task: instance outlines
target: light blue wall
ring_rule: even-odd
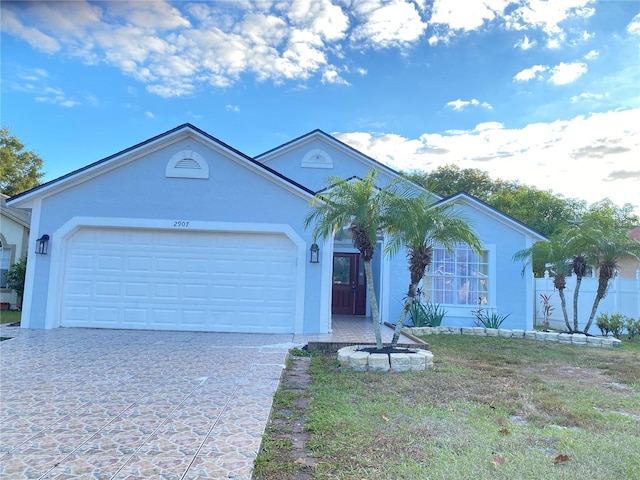
[[[306,243],[305,250],[312,243],[311,230],[304,230],[303,221],[309,210],[309,196],[294,193],[281,181],[266,178],[194,138],[173,142],[159,150],[42,199],[40,221],[37,234],[47,233],[52,235],[52,243],[57,241],[55,233],[74,216],[93,217],[253,223],[268,224],[273,223],[289,225]],[[474,225],[484,244],[493,246],[495,255],[494,294],[490,304],[497,306],[500,314],[511,314],[504,328],[526,328],[528,295],[533,295],[521,273],[521,265],[511,260],[514,253],[528,246],[526,234],[512,223],[508,224],[490,211],[473,205],[461,207]],[[297,147],[268,162],[268,166],[313,190],[323,188],[328,175],[346,178],[354,176],[364,177],[371,166],[330,141],[318,138]],[[401,252],[389,261],[391,267],[388,278],[390,295],[386,300],[387,308],[382,320],[395,323],[401,311],[409,280],[405,253]],[[321,293],[321,265],[305,264],[304,333],[317,333],[320,327]],[[189,147],[204,157],[209,164],[210,176],[209,180],[165,178],[165,167],[173,155]],[[35,282],[32,294],[31,328],[44,328],[52,257],[38,256],[35,265]],[[313,149],[322,149],[332,157],[334,169],[303,168],[300,163],[305,154]],[[472,326],[474,318],[470,311],[477,307],[448,308],[449,312],[443,324]],[[396,177],[387,170],[379,166],[379,184],[384,185]],[[380,272],[382,265],[379,252],[374,259],[374,271]],[[380,277],[376,282],[377,295],[382,293]]]
[[[267,179],[192,138],[172,144],[163,150],[155,152],[48,197],[42,201],[40,231],[51,234],[55,232],[74,216],[153,219],[219,222],[274,223],[289,225],[307,244],[311,244],[311,232],[304,229],[303,222],[309,207],[309,196],[299,195],[283,187],[282,181]],[[188,147],[201,154],[209,162],[210,176],[209,180],[165,177],[165,168],[172,155]],[[31,328],[44,328],[51,255],[38,256],[32,301]],[[304,333],[317,333],[319,326],[320,296],[320,269],[318,265],[307,264],[305,281],[306,293],[304,313]],[[54,234],[51,243],[57,241]]]
[[[345,179],[355,176],[364,178],[372,165],[357,160],[355,156],[324,141],[317,139],[303,144],[296,149],[284,152],[277,157],[270,160],[265,164],[297,182],[314,191],[318,191],[327,186],[325,180],[330,176],[337,176]],[[306,153],[319,148],[328,154],[333,159],[333,169],[301,167],[301,163]],[[395,177],[385,169],[379,166],[378,185],[384,186]]]

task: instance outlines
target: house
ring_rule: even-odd
[[[327,176],[363,177],[371,167],[378,169],[381,185],[401,175],[318,129],[256,157],[250,157],[190,124],[185,124],[10,199],[10,205],[32,211],[30,248],[41,251],[29,257],[22,324],[26,328],[77,327],[271,333],[325,333],[331,330],[332,315],[368,315],[370,311],[360,257],[348,239],[321,241],[317,258],[312,257],[312,228],[304,229],[304,221],[315,193],[324,187]],[[504,327],[531,328],[535,317],[533,275],[521,275],[522,265],[511,260],[514,253],[543,238],[540,234],[465,193],[441,201],[454,203],[473,221],[486,250],[479,256],[461,244],[454,253],[436,249],[429,285],[433,299],[447,307],[446,323],[472,326],[478,302],[509,317]],[[396,322],[409,279],[405,255],[387,258],[379,247],[373,261],[375,285],[383,321]]]
[[[27,249],[29,234],[30,215],[27,211],[12,207],[7,207],[6,202],[8,196],[0,193],[0,305],[2,305],[2,309],[14,309],[19,308],[19,300],[15,291],[9,288],[7,284],[7,274],[13,265],[22,258],[27,256]]]
[[[640,271],[640,261],[632,256],[626,255],[619,259],[617,263],[617,269],[620,278],[627,279],[635,279]],[[626,233],[631,238],[639,242],[640,242],[640,226],[637,226]]]

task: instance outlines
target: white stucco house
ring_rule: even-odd
[[[16,262],[27,256],[30,218],[28,211],[7,206],[6,201],[8,197],[4,194],[0,194],[0,304],[3,309],[15,309],[19,307],[19,299],[15,291],[9,288],[7,284],[7,273]]]
[[[42,253],[29,255],[22,322],[24,328],[88,327],[103,328],[312,334],[331,331],[332,315],[369,315],[369,305],[358,255],[348,239],[320,243],[318,259],[311,258],[312,230],[303,226],[314,193],[323,188],[328,176],[363,177],[371,167],[377,168],[381,184],[401,176],[397,173],[318,129],[253,158],[246,155],[192,125],[185,124],[10,199],[9,205],[31,210],[30,251],[39,248]],[[436,249],[433,268],[423,287],[448,311],[445,324],[472,326],[478,301],[502,314],[510,314],[505,328],[532,328],[535,316],[533,275],[521,275],[522,265],[511,261],[514,253],[545,237],[467,194],[461,193],[442,202],[456,202],[471,219],[484,244],[484,255],[474,254],[462,245],[453,254]],[[380,247],[373,262],[375,282],[383,321],[396,322],[409,279],[405,254],[385,258]]]

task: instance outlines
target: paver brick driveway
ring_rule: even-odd
[[[224,478],[249,479],[291,341],[292,335],[270,335],[77,329],[31,330],[3,326],[0,334],[14,338],[0,343],[0,478],[67,479],[191,479]]]

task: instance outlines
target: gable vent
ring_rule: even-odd
[[[200,164],[195,160],[191,158],[186,158],[181,160],[176,163],[175,168],[180,169],[193,169],[200,170],[201,168]]]
[[[209,167],[208,163],[204,157],[191,149],[187,148],[178,152],[171,157],[166,167],[165,176],[169,178],[209,179]]]

